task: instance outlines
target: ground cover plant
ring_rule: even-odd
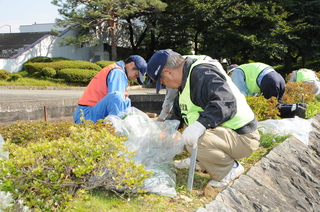
[[[21,122],[11,126],[2,128],[1,133],[6,141],[3,150],[10,153],[9,159],[1,161],[0,172],[0,180],[1,178],[0,190],[10,192],[14,199],[24,200],[27,207],[42,211],[64,211],[73,197],[81,195],[82,198],[86,196],[87,191],[98,188],[103,188],[112,191],[121,191],[129,194],[132,192],[139,193],[143,193],[142,187],[144,180],[152,174],[146,171],[142,165],[134,163],[131,158],[135,152],[129,151],[124,142],[127,138],[115,134],[111,126],[104,124],[94,124],[88,121],[80,125],[66,123],[61,124],[36,122]],[[20,138],[29,138],[27,140]],[[20,130],[17,126],[21,126]]]
[[[68,122],[57,122],[53,123],[42,121],[38,122],[33,121],[19,122],[12,125],[0,127],[0,133],[3,137],[9,143],[7,147],[10,151],[12,159],[5,163],[6,170],[2,170],[0,176],[6,179],[0,189],[12,192],[15,198],[23,199],[29,207],[33,208],[37,211],[78,211],[139,211],[143,210],[150,211],[166,211],[169,207],[171,211],[192,211],[211,201],[223,189],[206,186],[210,179],[209,175],[204,172],[196,171],[195,176],[193,190],[189,191],[186,189],[188,174],[188,169],[176,170],[176,190],[178,194],[176,197],[165,197],[143,192],[137,194],[120,192],[111,187],[105,187],[101,186],[94,189],[81,189],[80,185],[84,182],[88,174],[92,174],[89,170],[95,160],[99,160],[97,157],[99,144],[92,146],[88,138],[92,138],[95,143],[106,138],[113,141],[118,139],[123,142],[122,138],[105,136],[113,130],[100,123],[96,124],[78,125]],[[277,135],[267,134],[261,136],[261,144],[258,150],[249,157],[241,160],[246,171],[274,146],[280,143],[291,135]],[[188,157],[188,153],[184,152],[174,157],[176,160]],[[71,163],[77,164],[78,169],[72,174],[70,170],[77,167]],[[12,178],[6,178],[8,172],[12,172]],[[129,178],[138,179],[130,172]],[[140,168],[136,169],[140,174],[144,171]],[[73,152],[71,157],[67,157],[68,152]],[[129,172],[122,172],[123,177]],[[123,163],[123,159],[116,161]],[[78,159],[86,155],[82,160]],[[108,179],[112,185],[112,180]]]

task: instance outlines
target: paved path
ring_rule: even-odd
[[[0,102],[13,101],[36,100],[46,99],[67,98],[76,98],[74,97],[80,98],[83,93],[85,88],[76,87],[58,88],[46,88],[46,89],[38,87],[37,88],[23,87],[10,87],[0,86]],[[134,86],[129,91],[129,95],[155,94],[155,88],[143,88],[140,86]],[[165,94],[165,89],[160,90],[160,94]]]

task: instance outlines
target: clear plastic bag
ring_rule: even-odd
[[[309,138],[309,134],[312,129],[312,119],[304,119],[296,116],[295,118],[288,118],[277,120],[272,119],[258,122],[258,127],[259,131],[263,133],[284,134],[290,134],[290,135],[294,136],[301,141],[307,146],[308,146]]]
[[[177,130],[180,121],[173,120],[169,120],[162,122],[155,121],[149,118],[146,114],[134,107],[130,107],[118,116],[111,115],[106,117],[105,121],[113,125],[117,134],[126,136],[128,139],[125,143],[129,148],[131,150],[135,150],[136,154],[133,158],[134,161],[139,164],[143,164],[147,170],[151,170],[154,173],[152,177],[145,182],[144,189],[145,189],[151,192],[166,196],[172,196],[176,195],[175,188],[175,175],[172,170],[173,157],[183,151],[184,143],[181,138],[181,134]]]

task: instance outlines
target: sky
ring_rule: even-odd
[[[58,11],[59,7],[55,6],[56,5],[51,4],[51,0],[0,0],[0,33],[10,33],[10,28],[12,33],[17,33],[21,31],[19,29],[20,25],[31,25],[35,23],[40,24],[51,23],[55,23],[55,18],[61,18]]]

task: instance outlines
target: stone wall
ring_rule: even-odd
[[[320,113],[313,118],[312,129],[309,136],[309,145],[307,146],[294,137],[290,137],[267,154],[245,174],[241,175],[239,179],[235,181],[233,185],[228,187],[218,194],[212,202],[197,210],[197,212],[214,212],[253,211],[265,212],[276,211],[282,212],[287,211],[320,211]]]

